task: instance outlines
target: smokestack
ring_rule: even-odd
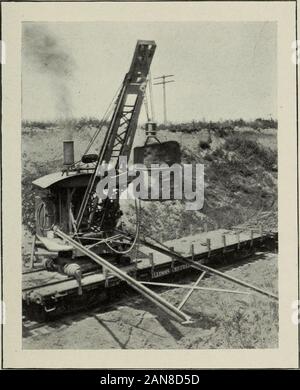
[[[74,164],[74,141],[70,141],[70,140],[68,141],[63,141],[63,155],[64,165],[69,166],[73,164]]]

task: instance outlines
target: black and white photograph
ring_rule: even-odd
[[[23,299],[24,323],[23,344],[25,348],[120,348],[124,349],[143,348],[276,348],[278,339],[277,264],[277,192],[276,23],[144,23],[24,23],[22,30],[22,184],[23,240]],[[127,171],[139,170],[134,164],[141,164],[146,167],[130,177],[124,189],[116,179],[127,173],[119,161],[128,158]],[[190,165],[197,172],[190,176],[183,169]],[[108,178],[100,195],[100,179]],[[184,196],[195,194],[195,200],[188,201]],[[105,172],[99,169],[105,162],[108,166]],[[163,184],[170,182],[168,195]],[[184,193],[190,183],[191,194]],[[137,188],[136,194],[127,189]],[[203,178],[199,166],[205,171]]]
[[[262,351],[275,354],[282,345],[285,320],[296,330],[297,295],[288,294],[288,287],[297,291],[295,275],[289,279],[288,272],[296,269],[297,256],[284,256],[286,243],[281,246],[281,239],[294,240],[278,223],[283,191],[290,192],[284,207],[295,206],[291,185],[279,190],[279,183],[289,179],[280,149],[283,137],[292,140],[296,133],[292,126],[283,128],[282,112],[292,105],[288,100],[283,105],[283,83],[278,81],[282,70],[282,60],[278,53],[283,41],[282,21],[266,14],[239,18],[221,17],[217,5],[199,19],[146,17],[117,18],[123,11],[113,8],[114,18],[98,17],[56,17],[52,3],[49,17],[24,16],[20,23],[19,36],[20,145],[15,155],[20,177],[19,239],[15,245],[20,255],[15,272],[20,283],[21,303],[18,324],[22,353],[67,352],[115,351],[162,352],[188,351],[233,353]],[[292,44],[289,40],[290,72],[294,70]],[[84,5],[92,14],[102,6]],[[286,229],[296,232],[294,220]],[[291,254],[296,243],[290,240]],[[6,55],[9,62],[9,48],[6,44]],[[281,308],[287,313],[282,321]]]

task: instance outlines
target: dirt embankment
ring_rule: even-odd
[[[208,140],[206,134],[202,137],[201,132],[191,134],[173,133],[165,130],[159,132],[159,137],[162,141],[175,140],[180,143],[182,150],[182,163],[200,163],[204,165],[204,206],[201,210],[187,211],[183,201],[148,202],[142,202],[142,231],[158,239],[166,240],[184,236],[203,229],[206,224],[210,230],[220,227],[227,228],[251,221],[252,225],[263,224],[264,228],[277,228],[277,134],[275,130],[266,130],[262,132],[239,129],[241,130],[221,134],[211,132]],[[128,218],[133,227],[135,221],[133,210],[131,210]]]
[[[261,222],[272,228],[277,225],[277,131],[273,129],[256,130],[248,128],[242,128],[228,131],[209,131],[205,130],[191,133],[177,132],[162,130],[158,132],[158,137],[161,141],[174,140],[180,143],[182,150],[182,163],[203,163],[205,176],[204,207],[200,210],[187,212],[184,201],[142,202],[142,232],[164,240],[171,239],[201,230],[207,224],[209,229],[220,227],[229,228],[234,225],[250,220],[254,223]],[[24,127],[22,137],[22,161],[23,165],[22,186],[23,218],[24,231],[34,231],[34,198],[37,191],[31,184],[32,180],[42,175],[59,170],[62,166],[62,142],[65,138],[64,129],[58,126],[41,127]],[[74,129],[73,136],[75,144],[75,158],[79,159],[96,129],[93,124],[83,125]],[[135,213],[131,204],[125,210],[124,220],[132,230],[135,226]],[[138,130],[135,145],[141,145],[143,138],[142,130]],[[104,136],[100,135],[99,139],[92,151],[98,150]],[[26,240],[23,251],[27,251]]]

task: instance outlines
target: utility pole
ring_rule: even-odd
[[[161,82],[154,83],[154,85],[163,85],[163,98],[164,116],[164,123],[166,126],[167,122],[167,114],[166,97],[166,86],[164,86],[168,83],[175,82],[175,80],[166,80],[166,78],[170,77],[174,77],[174,75],[161,75],[163,76],[153,78],[156,80],[161,79]]]

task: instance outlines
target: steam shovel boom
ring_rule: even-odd
[[[76,220],[77,229],[79,230],[85,210],[86,210],[88,203],[95,186],[96,178],[98,174],[98,169],[103,163],[112,164],[117,171],[119,168],[120,157],[124,157],[128,160],[130,156],[138,122],[138,118],[141,110],[147,83],[147,78],[152,60],[156,49],[156,45],[154,41],[138,40],[136,46],[129,70],[125,77],[119,94],[116,100],[115,109],[105,136],[101,149],[97,158],[97,161],[84,195]]]

